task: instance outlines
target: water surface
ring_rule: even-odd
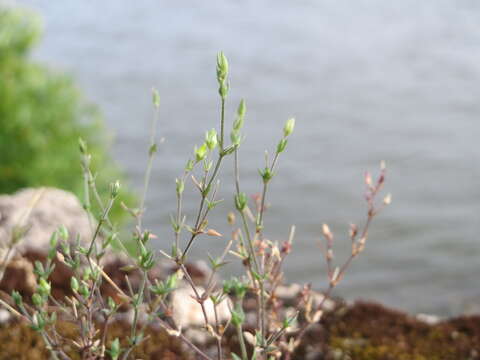
[[[155,164],[146,222],[159,236],[155,246],[168,248],[172,237],[167,216],[175,209],[174,178],[180,174],[194,144],[200,144],[204,130],[218,125],[219,108],[214,69],[216,51],[224,49],[231,62],[231,91],[226,112],[231,120],[240,97],[247,100],[246,140],[241,155],[243,188],[251,194],[261,190],[257,169],[263,165],[263,150],[274,148],[286,118],[296,116],[297,126],[271,187],[270,202],[272,206],[265,220],[269,238],[284,240],[292,223],[298,226],[294,252],[287,263],[287,279],[312,282],[317,289],[325,285],[323,257],[317,246],[322,222],[328,222],[335,232],[338,261],[348,255],[349,245],[346,235],[349,222],[363,222],[365,210],[362,179],[364,170],[376,170],[380,161],[386,159],[389,170],[387,187],[394,195],[393,205],[375,221],[365,253],[357,260],[336,294],[351,298],[373,299],[410,311],[456,314],[479,302],[480,245],[479,238],[480,194],[480,149],[478,145],[480,104],[480,3],[473,1],[379,1],[252,1],[166,2],[138,0],[133,2],[105,1],[60,2],[28,0],[21,2],[38,10],[45,18],[46,34],[35,57],[73,75],[90,99],[99,104],[115,137],[114,156],[126,170],[135,188],[141,188],[151,111],[149,90],[157,86],[162,98],[160,133],[165,139]],[[227,166],[221,194],[226,200],[216,214],[222,214],[232,206],[231,163]],[[196,255],[219,251],[223,240],[204,238],[195,247]],[[214,216],[211,221],[219,231],[228,233],[224,216]],[[189,195],[185,208],[191,219],[198,202]]]

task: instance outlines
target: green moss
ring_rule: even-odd
[[[0,360],[45,360],[50,358],[49,353],[44,344],[40,336],[27,325],[23,323],[16,322],[4,327],[0,327]],[[147,359],[184,360],[193,359],[187,350],[186,352],[178,339],[170,336],[165,331],[149,329],[146,334],[148,338],[135,349],[131,358],[140,359]],[[117,337],[125,340],[125,334],[129,332],[129,327],[120,323],[116,323],[110,326],[108,336],[107,344],[113,339]],[[57,328],[60,334],[70,339],[77,339],[78,332],[76,327],[69,323],[59,322]],[[68,345],[63,348],[67,354],[73,360],[80,360],[81,356],[78,351],[72,345]]]
[[[344,312],[339,316],[333,314],[326,316],[326,330],[328,334],[327,345],[333,359],[376,360],[443,360],[476,359],[480,358],[480,317],[463,317],[446,321],[433,326],[421,322],[403,313],[389,309],[377,304],[367,303],[358,303]]]

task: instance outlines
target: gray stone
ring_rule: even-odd
[[[10,241],[13,231],[20,226],[25,227],[26,231],[20,242],[16,246],[16,250],[22,252],[28,249],[47,251],[51,235],[60,225],[64,225],[69,231],[70,241],[74,241],[79,234],[81,241],[88,241],[92,235],[87,215],[77,197],[69,192],[54,188],[27,188],[10,195],[0,195],[0,249],[5,248]]]

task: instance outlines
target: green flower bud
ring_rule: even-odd
[[[69,233],[67,228],[63,225],[61,225],[58,229],[58,233],[60,237],[64,240],[68,240],[69,236]]]
[[[87,152],[87,145],[85,141],[81,138],[79,138],[79,147],[81,154],[86,154]]]
[[[274,174],[270,169],[271,168],[265,167],[263,171],[261,170],[259,170],[259,173],[262,178],[264,183],[267,183],[273,178]]]
[[[47,282],[44,278],[40,278],[39,282],[39,286],[38,291],[40,294],[48,296],[49,295],[51,290],[51,286],[49,282]]]
[[[110,350],[108,351],[112,360],[117,360],[120,354],[121,350],[120,346],[120,342],[118,338],[116,338],[111,342],[110,346]]]
[[[186,163],[185,170],[187,172],[191,172],[189,171],[193,170],[194,165],[194,161],[192,160],[188,160],[187,165]]]
[[[224,81],[220,86],[219,89],[219,93],[222,99],[225,99],[228,93],[229,87]]]
[[[205,142],[207,146],[210,150],[213,150],[217,145],[218,144],[217,133],[215,129],[212,129],[206,133],[205,140]]]
[[[79,284],[77,279],[75,277],[71,277],[70,284],[71,288],[73,292],[78,292],[79,288]]]
[[[285,138],[284,138],[280,140],[277,146],[277,153],[280,153],[284,151],[286,147],[287,143],[287,139]]]
[[[286,123],[283,130],[284,132],[284,137],[287,137],[293,132],[295,124],[295,120],[294,118],[290,118]]]
[[[232,131],[231,135],[230,136],[232,144],[237,146],[240,145],[241,141],[241,137],[240,133],[236,131]]]
[[[79,289],[79,293],[85,298],[87,298],[90,294],[89,288],[88,288],[87,284],[86,284],[82,282]]]
[[[157,89],[153,88],[152,89],[152,99],[153,105],[157,108],[159,108],[160,102],[160,97]]]
[[[237,305],[231,312],[231,321],[234,326],[240,326],[244,323],[245,319],[245,315],[242,308],[240,308],[242,307]]]
[[[237,109],[237,113],[239,117],[243,118],[245,116],[246,110],[246,104],[244,99],[242,99],[239,104],[238,108]]]
[[[202,160],[206,157],[208,148],[206,144],[204,143],[203,145],[198,148],[196,146],[194,149],[195,157],[197,162],[201,161]]]
[[[239,194],[235,196],[235,203],[237,210],[241,212],[245,209],[247,202],[247,197],[245,193],[239,193]]]
[[[19,292],[14,290],[11,295],[14,302],[17,306],[20,306],[23,302],[22,297]]]
[[[139,259],[140,267],[145,270],[150,270],[155,264],[154,255],[153,251],[150,250],[143,245],[143,243],[140,243],[140,254]]]
[[[40,332],[41,331],[45,328],[45,320],[42,314],[38,312],[32,316],[32,328],[36,331]]]
[[[49,243],[51,248],[55,248],[57,246],[58,240],[58,234],[57,232],[53,232],[50,238],[50,239]]]
[[[44,303],[43,297],[39,294],[38,293],[34,293],[32,296],[32,303],[37,307],[41,307]]]
[[[182,179],[178,179],[177,177],[176,182],[176,191],[179,196],[183,193],[184,189],[184,181]]]
[[[219,83],[223,83],[225,80],[228,74],[229,64],[228,66],[228,61],[226,57],[223,52],[219,52],[217,55],[217,66],[216,70],[217,74],[217,79]]]
[[[247,285],[238,279],[234,277],[229,280],[224,281],[223,286],[223,291],[224,293],[229,295],[233,295],[240,299],[244,297],[246,293],[247,289]]]
[[[167,278],[166,282],[166,286],[170,289],[172,290],[176,288],[177,286],[178,281],[178,277],[176,273],[174,273]]]
[[[233,124],[233,129],[235,132],[239,132],[243,126],[245,113],[246,113],[246,108],[245,101],[242,99],[238,107],[237,112],[237,117]]]
[[[53,312],[50,317],[49,323],[51,324],[55,324],[57,320],[57,313],[55,312]]]
[[[112,198],[116,198],[119,192],[120,186],[120,182],[118,180],[115,182],[110,184],[110,190],[111,196]]]
[[[153,143],[149,148],[149,156],[151,156],[157,152],[158,148],[156,143]]]

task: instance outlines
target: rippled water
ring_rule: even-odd
[[[227,114],[232,115],[241,96],[248,99],[247,138],[242,151],[242,180],[246,191],[253,193],[260,190],[257,168],[262,166],[264,148],[274,147],[286,118],[295,115],[298,125],[271,188],[271,208],[266,219],[267,233],[272,239],[285,239],[291,223],[298,225],[294,252],[287,264],[288,280],[311,281],[317,287],[325,285],[324,264],[317,246],[322,221],[328,222],[336,233],[339,260],[348,254],[347,223],[362,221],[364,212],[362,174],[367,169],[374,170],[383,158],[389,165],[387,188],[395,195],[393,205],[375,221],[365,254],[357,260],[336,294],[352,298],[375,299],[406,310],[452,314],[462,312],[479,302],[480,247],[479,230],[480,204],[480,149],[477,139],[480,129],[480,3],[476,1],[329,1],[211,1],[207,2],[107,1],[58,2],[29,0],[21,2],[38,10],[45,17],[46,35],[35,57],[73,74],[89,98],[100,105],[115,136],[114,155],[131,177],[133,185],[140,189],[151,112],[149,91],[152,85],[159,89],[162,99],[160,131],[165,140],[155,165],[146,223],[159,235],[158,248],[167,247],[171,238],[167,216],[174,208],[174,183],[195,143],[199,144],[204,130],[218,125],[218,103],[214,71],[216,51],[223,49],[231,61],[231,91]],[[196,254],[219,251],[221,240],[203,239],[196,245]],[[218,213],[231,208],[230,164],[221,194],[227,200]],[[223,215],[211,219],[217,229],[228,232]],[[190,197],[186,209],[191,215],[197,203]]]

